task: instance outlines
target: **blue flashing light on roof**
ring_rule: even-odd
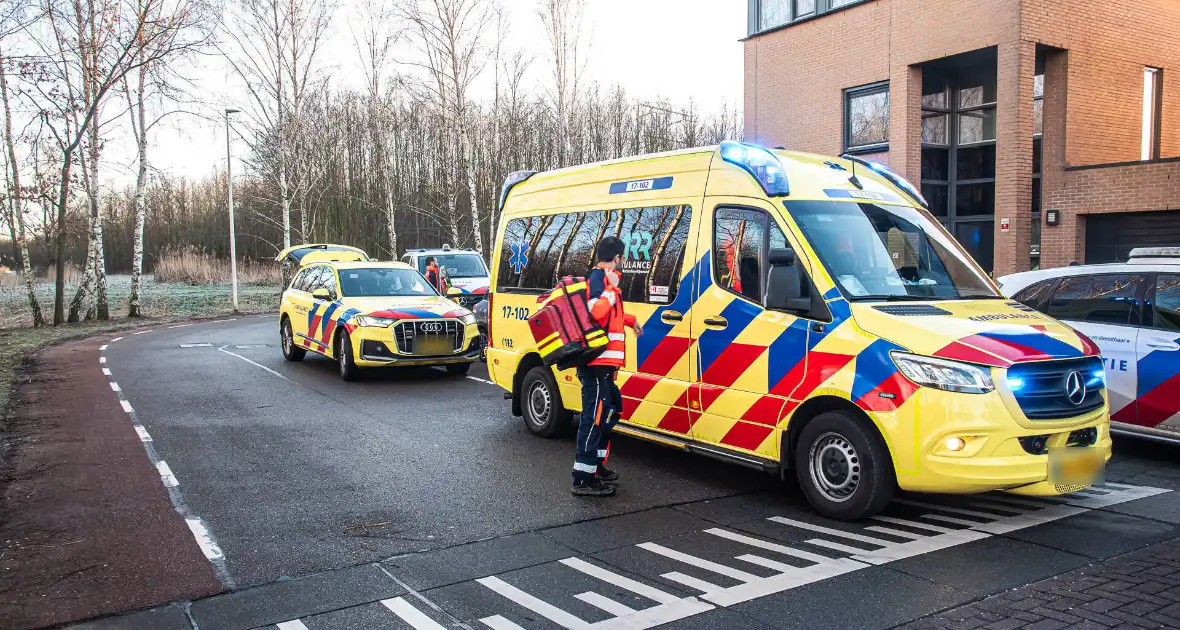
[[[770,151],[760,146],[730,141],[725,141],[720,144],[721,157],[725,161],[740,167],[750,173],[758,182],[768,196],[784,196],[789,194],[789,187],[785,169],[779,159]]]
[[[889,181],[899,188],[924,208],[929,209],[929,204],[919,190],[903,177],[890,169],[889,167],[879,162],[869,161],[850,155],[844,155],[842,157],[865,166],[884,177]]]
[[[535,175],[536,171],[518,171],[509,174],[502,186],[501,192],[498,204],[498,209],[503,210],[505,204],[509,193],[513,187]]]

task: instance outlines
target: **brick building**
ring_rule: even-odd
[[[921,187],[934,212],[985,267],[1000,275],[1033,267],[1125,260],[1131,246],[1180,245],[1180,0],[750,0],[748,37],[745,41],[745,130],[748,141],[828,154],[854,153],[886,163]]]

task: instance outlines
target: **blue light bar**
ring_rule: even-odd
[[[1023,379],[1019,378],[1009,377],[1007,380],[1007,384],[1010,391],[1015,392],[1019,391],[1023,388],[1025,384]]]
[[[778,158],[770,151],[760,146],[730,141],[725,141],[720,144],[721,157],[725,161],[740,167],[752,175],[758,182],[768,197],[785,196],[789,194],[789,186],[784,167]]]
[[[535,175],[537,171],[519,171],[509,174],[502,186],[497,209],[502,210],[506,202],[508,195],[513,187]]]
[[[884,177],[904,192],[924,208],[929,209],[929,205],[927,201],[918,189],[902,176],[893,171],[887,166],[879,162],[869,161],[850,155],[844,155],[843,158],[850,160],[865,166]]]
[[[1087,385],[1099,385],[1097,384],[1105,385],[1105,372],[1103,368],[1099,368],[1093,372],[1088,380]]]

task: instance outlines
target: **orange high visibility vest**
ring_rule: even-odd
[[[608,342],[605,351],[588,364],[592,366],[604,366],[620,368],[626,365],[626,352],[625,328],[634,325],[636,320],[634,315],[630,315],[625,312],[623,297],[618,285],[621,276],[617,270],[600,266],[591,272],[591,277],[601,270],[605,275],[604,281],[605,287],[600,296],[592,296],[588,285],[587,295],[592,317],[607,332]]]

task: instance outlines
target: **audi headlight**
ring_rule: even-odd
[[[465,325],[471,325],[476,323],[476,319],[474,313],[468,313],[457,318]]]
[[[395,320],[390,318],[377,317],[366,315],[358,315],[353,320],[358,326],[365,327],[388,327],[393,324]]]
[[[987,393],[995,388],[988,369],[970,364],[898,352],[892,352],[891,356],[895,364],[905,377],[919,385],[947,391],[963,393]]]

